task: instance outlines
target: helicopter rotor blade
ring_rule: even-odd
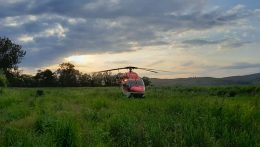
[[[96,73],[102,72],[106,72],[118,70],[125,69],[130,69],[128,67],[124,67],[122,68],[118,68],[106,70],[95,72]]]
[[[155,73],[159,73],[156,71],[148,70],[144,70],[147,71]]]
[[[135,68],[138,69],[149,71],[153,71],[158,73],[159,72],[169,72],[171,71],[159,70],[155,69],[143,68]]]
[[[138,69],[147,71],[155,73],[162,72],[168,72],[170,71],[158,70],[156,69],[142,68],[132,66],[128,66],[126,67],[118,68],[106,70],[96,72],[94,73],[106,72],[118,70],[126,69],[130,69],[130,70],[134,69]]]
[[[137,68],[138,69],[147,71],[155,73],[159,73],[156,71],[147,69]]]

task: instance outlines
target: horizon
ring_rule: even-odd
[[[170,79],[181,79],[198,78],[217,78],[217,79],[233,77],[248,76],[258,74],[260,74],[260,72],[251,73],[245,74],[241,74],[225,76],[214,77],[212,76],[198,76],[182,77],[165,78],[159,77],[148,77],[146,73],[146,75],[145,74],[143,75],[139,74],[138,70],[139,71],[141,71],[143,70],[135,69],[132,71],[136,73],[141,77],[147,77],[153,79],[172,80]],[[128,72],[128,70],[126,69],[121,70],[123,69],[120,70],[118,70],[122,72],[119,72],[111,71],[112,74],[123,73]],[[38,73],[36,72],[38,71],[35,71],[31,73],[24,73],[22,69],[22,74],[27,74],[33,76]],[[44,69],[37,69],[43,71],[47,69],[52,70],[50,71],[55,72],[58,68],[57,66],[57,69],[52,69],[48,68]],[[90,75],[94,73],[95,72],[83,72],[79,70],[82,74],[88,74]],[[145,71],[147,73],[149,73],[151,72]],[[154,74],[159,74],[157,73],[151,73]],[[78,70],[77,68],[74,69]],[[69,61],[68,63],[70,63]],[[129,66],[131,66],[130,64]],[[138,71],[135,71],[136,70]]]
[[[84,73],[89,73],[97,71],[126,66],[130,65],[139,67],[150,68],[161,70],[172,71],[171,73],[165,73],[161,72],[157,74],[141,71],[136,71],[142,76],[153,78],[169,79],[195,77],[224,77],[259,73],[260,69],[260,27],[260,3],[255,1],[237,0],[226,1],[222,0],[213,2],[205,0],[197,0],[195,4],[187,0],[181,1],[175,0],[153,1],[144,0],[140,1],[136,0],[132,1],[128,0],[66,1],[58,0],[54,1],[50,0],[39,2],[35,0],[11,0],[9,1],[1,1],[0,12],[0,29],[2,37],[8,37],[14,42],[22,46],[27,53],[19,67],[25,73],[34,74],[40,69],[47,69],[56,70],[61,62],[70,62],[75,65],[75,68]]]

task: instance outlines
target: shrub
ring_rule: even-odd
[[[7,80],[5,76],[1,70],[0,71],[0,87],[6,87],[7,85]]]
[[[229,91],[227,95],[229,97],[235,97],[236,95],[236,91]]]
[[[42,90],[37,90],[36,93],[37,98],[39,96],[43,96],[44,95],[44,91]]]

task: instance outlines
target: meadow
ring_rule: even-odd
[[[0,146],[50,147],[53,146],[61,147],[70,146],[74,147],[81,146],[153,146],[157,147],[162,146],[260,146],[260,86],[229,86],[227,87],[148,87],[145,98],[127,98],[122,95],[118,87],[66,88],[7,88],[0,90]],[[44,93],[39,93],[40,89]]]

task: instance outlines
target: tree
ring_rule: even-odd
[[[87,74],[81,74],[79,79],[80,85],[81,86],[85,87],[86,86],[91,86],[91,76]]]
[[[105,87],[106,86],[112,86],[113,80],[114,80],[111,72],[104,72],[102,75]]]
[[[48,87],[52,87],[57,85],[56,82],[57,84],[56,80],[57,81],[55,74],[49,69],[47,69],[43,71],[39,70],[38,71],[36,75],[35,76],[35,80],[37,81],[37,85],[39,86]]]
[[[35,87],[36,86],[36,82],[33,76],[31,75],[26,74],[22,74],[20,77],[20,78],[22,81],[20,86],[23,87]]]
[[[0,90],[1,88],[2,87],[6,87],[7,85],[7,80],[3,72],[3,71],[0,70]]]
[[[13,43],[10,39],[6,38],[1,38],[0,36],[0,69],[2,69],[5,73],[5,75],[7,71],[11,69],[16,69],[18,64],[19,64],[24,56],[25,56],[26,52],[26,51],[22,50],[22,47],[19,45]]]
[[[23,71],[15,69],[17,70],[12,70],[8,71],[8,75],[9,77],[8,82],[8,86],[15,87],[34,87],[36,86],[36,82],[34,78],[34,76],[26,74],[22,74],[22,72]]]
[[[152,82],[151,81],[149,77],[143,77],[142,79],[144,82],[145,86],[147,86],[151,85]]]
[[[8,80],[9,84],[8,86],[15,87],[21,87],[23,84],[23,79],[21,77],[21,70],[16,69],[14,70],[9,70],[6,74],[6,76]]]
[[[104,86],[102,84],[104,81],[103,74],[99,72],[100,73],[93,73],[91,77],[92,77],[91,85],[94,86]]]
[[[63,63],[59,65],[61,66],[60,67],[57,71],[58,76],[60,84],[62,85],[60,86],[79,86],[79,82],[80,72],[78,70],[74,69],[75,66],[73,64],[69,63]]]

